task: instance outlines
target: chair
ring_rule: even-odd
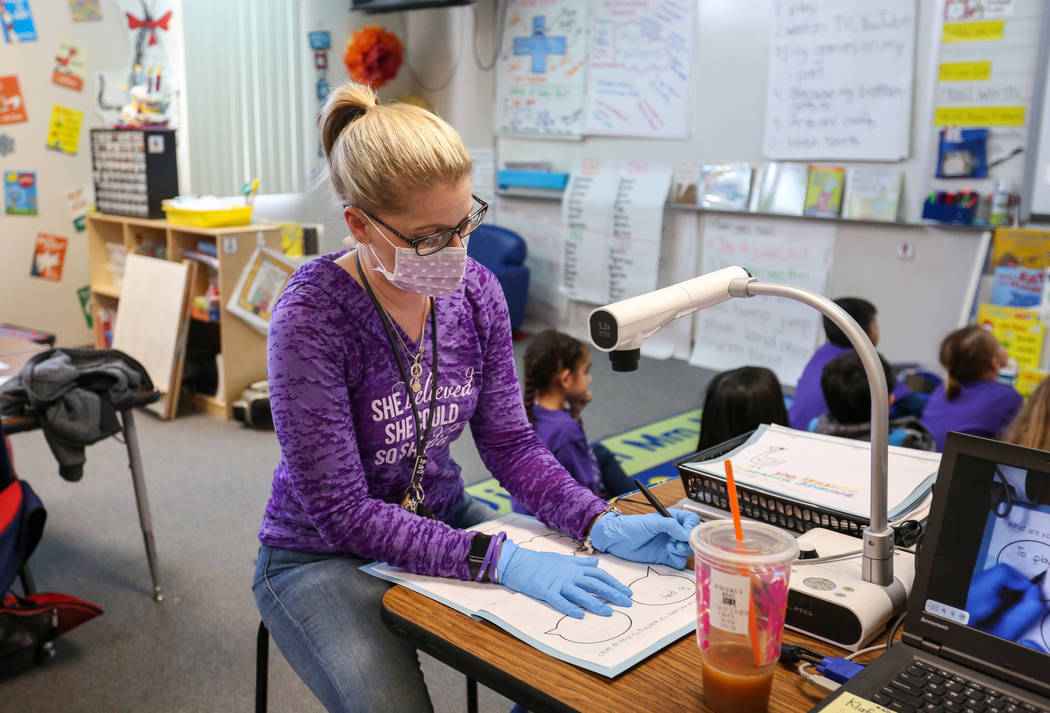
[[[502,288],[508,305],[512,332],[520,329],[524,319],[531,270],[525,264],[527,253],[527,246],[525,240],[515,232],[499,226],[482,224],[471,234],[467,251],[469,256],[494,273]]]

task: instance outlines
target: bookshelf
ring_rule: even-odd
[[[202,242],[214,245],[218,263],[217,278],[221,300],[219,321],[207,323],[204,331],[212,332],[210,341],[217,342],[218,352],[223,355],[218,391],[215,395],[193,394],[195,407],[226,419],[232,418],[232,403],[250,383],[266,378],[266,336],[226,310],[224,301],[233,292],[240,274],[260,239],[266,247],[280,251],[280,229],[274,225],[264,224],[211,228],[171,224],[165,220],[92,213],[87,218],[87,231],[90,289],[93,303],[96,348],[108,346],[100,311],[117,309],[121,295],[122,259],[129,253],[139,253],[174,261],[182,261],[184,250],[194,249]],[[209,270],[201,266],[191,286],[191,299],[205,294],[209,283]],[[190,341],[194,339],[196,330],[191,330]]]

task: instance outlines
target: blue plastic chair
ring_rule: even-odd
[[[512,330],[517,331],[523,323],[530,279],[530,270],[525,264],[527,253],[527,246],[525,240],[515,232],[499,226],[482,224],[471,234],[468,246],[468,255],[493,272],[502,287],[508,305]]]

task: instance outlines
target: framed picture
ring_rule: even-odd
[[[263,334],[267,333],[272,309],[288,280],[300,262],[289,258],[281,253],[264,247],[257,247],[253,253],[238,280],[236,287],[227,304],[227,310],[241,318]]]

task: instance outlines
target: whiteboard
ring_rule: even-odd
[[[185,316],[183,311],[186,291],[187,266],[181,263],[137,255],[129,254],[126,260],[120,300],[114,327],[113,348],[127,353],[142,364],[157,389],[165,394],[172,388],[172,372],[177,353],[178,341]]]
[[[808,0],[805,4],[788,0],[775,0],[769,34],[769,57],[765,119],[764,154],[768,159],[899,160],[908,156],[916,25],[915,0],[867,0],[862,3],[848,3],[841,0]]]
[[[1047,67],[1048,57],[1048,43],[1046,37],[1050,28],[1050,13],[1043,19],[1042,48],[1039,64],[1042,82],[1037,88],[1032,114],[1034,120],[1040,122],[1033,133],[1036,137],[1036,144],[1030,148],[1034,157],[1026,167],[1026,185],[1030,186],[1032,191],[1030,211],[1039,222],[1050,222],[1050,104],[1050,72]],[[1042,92],[1041,97],[1038,93],[1041,87]]]

